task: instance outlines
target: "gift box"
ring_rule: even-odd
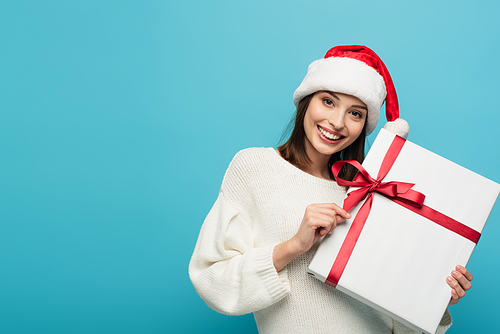
[[[332,234],[324,238],[309,266],[309,274],[422,333],[435,333],[451,297],[451,289],[445,281],[457,264],[466,265],[500,191],[500,185],[387,131],[382,129],[373,144],[362,165],[357,166],[360,171],[353,181],[346,184],[350,186],[343,208],[350,210],[352,218],[338,225]],[[333,166],[334,173],[341,169],[344,162],[338,162]]]

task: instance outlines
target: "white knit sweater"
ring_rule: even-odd
[[[211,308],[224,314],[237,315],[253,312],[260,333],[330,333],[417,333],[396,321],[308,275],[307,267],[317,249],[317,245],[288,264],[286,268],[277,273],[273,265],[272,254],[276,245],[291,238],[296,232],[301,222],[307,205],[314,203],[342,203],[346,191],[335,182],[315,177],[304,172],[281,158],[273,148],[252,148],[241,151],[235,156],[226,172],[218,197],[203,225],[189,267],[189,275],[198,293]],[[437,333],[444,333],[451,325],[451,316],[446,312]]]

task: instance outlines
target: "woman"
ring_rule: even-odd
[[[294,128],[288,141],[276,150],[269,148],[252,148],[241,151],[234,157],[224,177],[218,198],[203,224],[189,268],[190,277],[197,291],[209,306],[218,312],[235,315],[253,312],[260,333],[416,333],[381,313],[307,275],[307,267],[317,247],[317,241],[328,233],[333,233],[336,225],[351,215],[340,207],[346,190],[335,182],[330,170],[331,164],[339,159],[363,161],[365,136],[374,130],[382,104],[385,100],[389,129],[404,137],[407,133],[407,123],[399,118],[398,104],[392,81],[383,63],[374,52],[364,46],[339,46],[331,49],[324,58],[311,63],[306,76],[293,96],[297,109]],[[470,287],[471,275],[465,268],[458,266],[447,281],[451,288],[451,304],[456,303]],[[451,324],[451,316],[446,312],[437,331],[443,334]],[[345,169],[340,177],[350,179],[355,175],[353,170]]]

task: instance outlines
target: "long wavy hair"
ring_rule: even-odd
[[[298,104],[297,108],[293,117],[288,124],[280,140],[280,143],[291,132],[287,141],[278,147],[278,151],[283,158],[292,164],[300,168],[310,165],[312,163],[306,152],[306,146],[305,144],[306,136],[304,128],[304,118],[310,102],[315,93],[313,93],[303,98]],[[366,121],[361,133],[353,143],[341,151],[333,154],[329,160],[329,175],[333,181],[334,177],[331,171],[331,167],[336,161],[343,160],[356,160],[362,164],[365,155],[364,152],[366,133]],[[340,172],[338,176],[343,179],[348,180],[352,180],[356,174],[356,169],[347,163]]]

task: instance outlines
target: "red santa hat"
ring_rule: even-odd
[[[368,110],[367,127],[367,135],[373,131],[377,124],[382,103],[386,102],[386,115],[388,122],[384,127],[390,131],[406,139],[409,131],[408,123],[404,120],[399,118],[399,105],[393,82],[385,65],[375,52],[365,46],[353,45],[334,47],[327,52],[324,58],[314,61],[309,65],[307,74],[293,96],[295,106],[307,95],[323,90],[347,94],[358,98],[367,105]]]

